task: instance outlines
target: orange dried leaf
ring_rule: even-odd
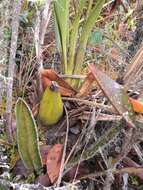
[[[48,85],[49,87],[49,81],[56,81],[59,85],[61,88],[61,95],[66,96],[72,96],[76,94],[76,90],[74,89],[64,80],[52,69],[41,69],[40,71],[42,78],[43,87],[46,88]]]
[[[93,75],[90,71],[90,74],[89,72],[83,83],[77,95],[75,96],[80,97],[82,97],[87,95],[91,89],[92,85],[92,84],[94,81],[95,80]]]
[[[59,144],[54,145],[51,149],[50,149],[48,153],[46,167],[47,165],[47,173],[49,177],[52,184],[56,182],[58,178],[60,170],[61,164],[62,155],[63,151],[63,145]]]
[[[62,96],[69,96],[69,97],[74,95],[75,93],[74,94],[73,90],[66,88],[62,86],[59,86],[59,90]],[[51,85],[51,81],[47,78],[43,76],[41,77],[42,79],[43,88],[45,89],[49,86]]]
[[[59,90],[62,96],[65,96],[70,97],[74,95],[75,95],[75,91],[74,93],[73,90],[65,88],[66,87],[60,86],[59,85]]]
[[[143,103],[130,97],[129,99],[132,105],[134,112],[139,113],[143,113]]]
[[[42,84],[44,89],[46,89],[46,88],[51,86],[51,80],[48,78],[44,76],[41,76]]]

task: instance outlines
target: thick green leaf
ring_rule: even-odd
[[[58,0],[54,1],[54,11],[56,26],[57,31],[58,39],[60,39],[60,44],[61,44],[63,59],[65,73],[67,70],[67,46],[68,48],[67,43],[69,42],[68,37],[69,39],[69,0]]]
[[[24,163],[27,168],[33,171],[35,171],[34,170],[38,172],[42,167],[42,163],[39,150],[38,140],[38,136],[37,127],[34,119],[32,115],[32,113],[30,109],[26,103],[22,98],[19,98],[16,104],[16,118],[17,136],[18,148],[20,155],[20,156]]]
[[[86,19],[85,20],[81,33],[80,39],[79,42],[79,47],[77,51],[77,54],[75,63],[75,67],[73,73],[76,74],[80,74],[81,72],[82,65],[84,60],[84,56],[86,49],[87,44],[91,31],[95,24],[100,14],[105,1],[106,0],[99,0],[95,3],[97,4],[92,8],[88,14],[89,14],[88,18]],[[75,80],[72,81],[72,86],[76,88],[77,86],[78,88],[79,82],[80,81]]]
[[[75,14],[71,29],[70,34],[70,38],[69,51],[69,55],[68,70],[68,74],[72,74],[72,73],[74,66],[74,61],[76,49],[76,47],[78,39],[78,34],[80,21],[81,15],[83,11],[84,6],[86,2],[86,0],[80,0],[79,3],[79,5],[76,11],[76,14]]]

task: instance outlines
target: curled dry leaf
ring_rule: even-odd
[[[72,90],[62,86],[59,86],[59,90],[61,95],[63,96],[67,96],[70,97],[74,95],[76,93],[72,91],[74,90]],[[46,77],[42,76],[42,80],[43,88],[45,89],[49,86],[51,85],[51,81]],[[58,81],[54,80],[58,83],[59,85]]]
[[[45,89],[49,86],[51,85],[51,80],[48,78],[44,76],[41,76],[43,88]]]
[[[74,89],[64,80],[52,69],[42,69],[40,70],[42,81],[42,82],[44,89],[48,86],[52,85],[51,84],[51,81],[56,81],[58,83],[61,95],[64,96],[72,96],[76,94],[76,90]]]
[[[52,184],[56,182],[58,178],[60,170],[61,164],[62,155],[63,151],[63,145],[59,144],[54,145],[51,149],[50,149],[48,153],[46,166],[47,168],[47,173],[49,177]]]

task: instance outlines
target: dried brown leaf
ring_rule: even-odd
[[[89,72],[83,83],[77,95],[75,96],[80,97],[82,97],[87,95],[91,89],[92,85],[92,84],[94,81],[95,80],[93,75],[90,71],[90,74]]]
[[[129,124],[133,127],[134,125],[132,121],[134,116],[134,114],[131,103],[130,104],[129,98],[123,86],[120,85],[109,77],[104,73],[99,70],[94,64],[89,64],[89,68],[95,78],[96,81],[102,90],[103,92],[109,100],[110,102],[116,110],[128,123]]]

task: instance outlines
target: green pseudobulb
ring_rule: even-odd
[[[47,87],[44,93],[40,103],[39,112],[39,117],[41,121],[44,125],[52,125],[57,123],[61,117],[63,113],[63,104],[59,90],[59,88],[56,82],[54,81],[52,81],[52,83],[50,87]]]

